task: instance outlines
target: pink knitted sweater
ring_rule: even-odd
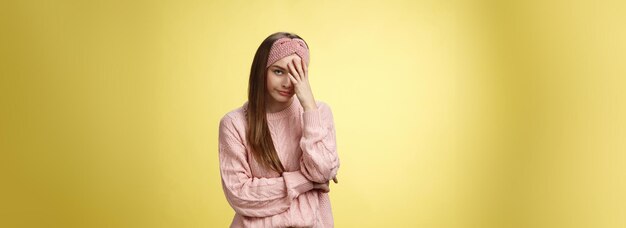
[[[334,227],[329,195],[313,188],[313,182],[325,183],[335,176],[339,168],[339,160],[336,149],[335,132],[333,117],[330,107],[323,102],[317,102],[318,110],[304,111],[295,95],[289,107],[274,113],[267,113],[268,123],[273,141],[279,157],[286,171],[281,174],[269,169],[263,168],[255,159],[247,142],[246,135],[247,125],[245,115],[247,108],[247,101],[243,106],[229,112],[221,119],[219,129],[219,156],[222,187],[228,202],[236,213],[230,227]]]

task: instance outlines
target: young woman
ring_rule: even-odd
[[[330,107],[325,102],[315,101],[308,80],[309,51],[306,42],[295,34],[279,32],[271,35],[264,40],[257,50],[252,64],[249,81],[248,100],[240,107],[229,112],[221,119],[219,129],[219,155],[222,186],[227,200],[236,213],[230,227],[334,227],[329,195],[329,180],[337,181],[336,177],[339,166],[333,117]]]

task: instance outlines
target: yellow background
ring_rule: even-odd
[[[219,118],[246,101],[248,75],[255,50],[264,38],[275,31],[289,31],[301,35],[311,47],[310,79],[316,99],[329,103],[334,112],[341,165],[338,185],[331,184],[331,197],[336,227],[626,227],[626,28],[624,1],[222,1],[22,1],[0,2],[0,227],[227,227],[234,213],[224,198],[219,177],[217,138]]]

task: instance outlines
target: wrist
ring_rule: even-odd
[[[303,105],[304,111],[306,111],[317,110],[318,108],[316,104],[314,103],[312,104]]]

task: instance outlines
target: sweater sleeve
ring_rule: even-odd
[[[228,202],[237,213],[244,216],[255,217],[266,217],[278,214],[288,210],[293,200],[301,194],[313,189],[313,183],[307,179],[301,171],[283,172],[282,177],[272,178],[258,178],[251,175],[250,167],[247,160],[246,149],[242,139],[236,130],[232,117],[225,116],[220,122],[219,133],[219,149],[220,171],[222,187]]]
[[[340,164],[336,148],[336,140],[334,122],[332,112],[329,106],[323,102],[319,102],[317,110],[310,110],[303,112],[303,134],[300,143],[302,154],[300,165],[302,171],[306,178],[314,182],[321,183],[325,183],[335,177],[339,168]]]

